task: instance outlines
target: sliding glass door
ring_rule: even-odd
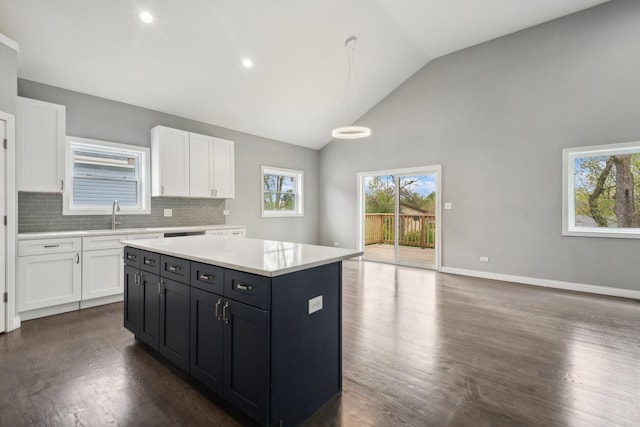
[[[421,168],[359,173],[360,229],[360,244],[364,254],[364,259],[368,260],[436,269],[440,268],[439,246],[440,166]]]

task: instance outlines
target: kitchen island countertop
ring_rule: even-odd
[[[349,249],[312,245],[280,241],[205,235],[201,236],[178,237],[150,240],[123,241],[124,244],[131,247],[189,260],[269,277],[274,277],[289,273],[344,260],[363,255],[361,251]]]

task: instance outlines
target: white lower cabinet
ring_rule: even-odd
[[[33,310],[68,303],[78,302],[81,298],[82,278],[81,254],[79,250],[68,252],[58,252],[65,242],[43,242],[40,246],[42,250],[50,250],[50,253],[35,255],[20,254],[20,245],[19,248],[17,286],[18,290],[18,312]],[[78,241],[75,246],[79,248],[81,239],[74,239]]]
[[[18,240],[17,285],[17,310],[22,320],[27,320],[123,300],[124,282],[123,240],[152,239],[164,239],[164,232],[151,233],[104,235],[99,236]],[[218,234],[226,236],[245,236],[245,228],[232,228],[234,229],[206,230],[206,234]]]
[[[83,251],[82,270],[82,300],[104,297],[123,293],[124,279],[124,270],[122,257],[123,251],[122,247],[118,248],[88,251]]]
[[[83,238],[82,283],[82,297],[83,301],[123,294],[124,288],[124,274],[123,251],[122,240],[154,239],[163,237],[163,233],[144,233],[146,234],[97,236]],[[106,300],[101,304],[114,302],[110,300]]]

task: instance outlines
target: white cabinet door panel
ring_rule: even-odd
[[[106,250],[87,251],[83,253],[82,280],[82,300],[85,300],[119,294],[123,293],[124,275],[123,253],[122,249],[104,249]]]
[[[152,196],[164,196],[189,197],[189,132],[160,126],[152,128],[151,156],[152,162]]]
[[[235,194],[234,177],[234,142],[218,138],[213,138],[214,142],[213,157],[213,176],[214,196],[217,198],[234,198]]]
[[[18,275],[17,279],[18,297],[18,311],[24,311],[79,301],[81,296],[81,268],[79,252],[69,252],[44,255],[38,255],[22,257],[18,257]]]
[[[66,110],[65,106],[22,97],[18,97],[16,105],[16,182],[18,191],[59,192],[63,191],[64,167],[64,143],[66,132]]]
[[[189,169],[190,197],[201,197],[206,198],[213,197],[213,182],[211,158],[213,154],[213,137],[190,133],[190,162]]]

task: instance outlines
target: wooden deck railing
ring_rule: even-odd
[[[399,221],[399,235],[398,244],[404,246],[415,246],[423,248],[435,248],[435,215],[422,214],[418,215],[404,214],[398,215]],[[376,244],[394,244],[395,218],[394,214],[369,213],[365,215],[365,245]]]

